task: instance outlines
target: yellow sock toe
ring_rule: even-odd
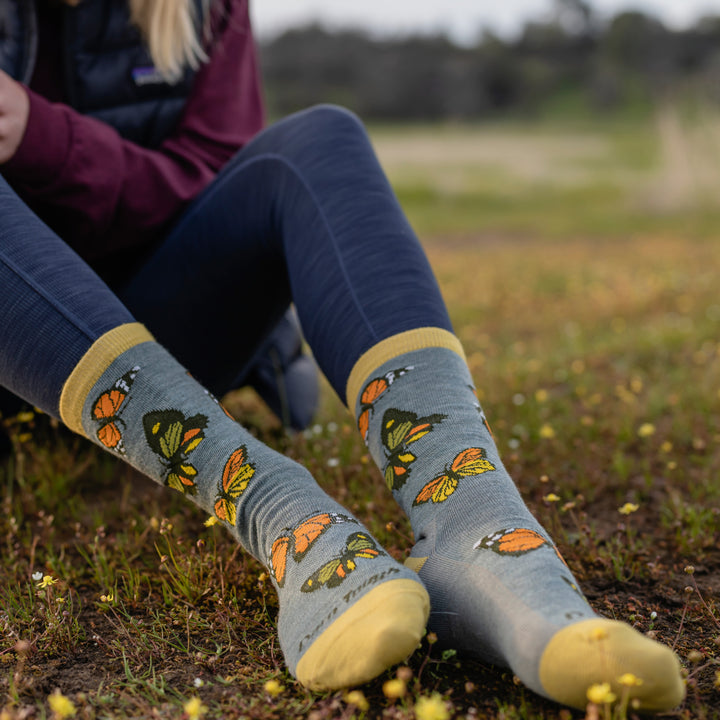
[[[566,627],[552,637],[542,655],[539,670],[540,680],[548,695],[561,703],[582,709],[587,705],[587,690],[592,684],[609,683],[614,694],[619,698],[626,689],[619,681],[620,676],[630,673],[641,680],[642,684],[631,688],[630,696],[639,702],[638,710],[657,712],[673,708],[681,702],[685,693],[684,683],[681,677],[679,661],[670,648],[647,638],[624,623],[605,619],[591,619]]]
[[[297,665],[296,676],[303,685],[314,690],[336,689],[358,685],[371,680],[388,668],[404,659],[414,651],[423,636],[429,612],[429,598],[421,583],[407,579],[399,579],[384,583],[367,593],[323,632],[304,654]]]

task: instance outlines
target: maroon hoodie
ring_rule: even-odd
[[[209,62],[198,71],[184,113],[176,130],[157,150],[146,149],[123,139],[112,127],[77,112],[61,102],[60,50],[53,7],[39,2],[39,47],[36,67],[28,92],[30,100],[30,113],[25,135],[14,157],[0,167],[2,175],[37,214],[91,264],[132,251],[139,251],[164,235],[187,204],[212,180],[222,166],[262,127],[264,116],[255,48],[250,28],[247,0],[224,0],[226,15],[211,48]]]

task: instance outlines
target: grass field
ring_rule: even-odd
[[[675,648],[687,672],[688,698],[672,718],[720,718],[720,297],[718,290],[720,207],[711,201],[720,195],[720,122],[703,115],[689,120],[666,111],[651,126],[525,127],[375,129],[378,150],[434,265],[503,456],[530,507],[553,534],[565,558],[599,613],[626,621]],[[435,696],[448,718],[583,718],[521,688],[508,673],[423,643],[406,664],[353,693],[313,694],[297,686],[285,670],[275,634],[276,597],[263,566],[235,547],[228,535],[175,493],[154,484],[31,413],[5,420],[13,433],[14,452],[0,467],[0,719],[63,717],[62,693],[81,718],[415,718],[416,703]],[[347,414],[327,388],[316,425],[304,434],[288,437],[250,391],[227,397],[227,406],[265,441],[305,464],[329,492],[352,509],[396,558],[403,559],[412,542],[409,526],[399,515]],[[387,697],[382,684],[396,676],[404,680],[400,697]]]

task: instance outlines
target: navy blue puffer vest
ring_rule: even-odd
[[[68,104],[80,112],[95,117],[112,126],[124,137],[145,147],[157,147],[174,129],[180,117],[192,84],[193,72],[188,70],[180,81],[174,84],[166,83],[156,71],[138,30],[130,24],[127,0],[83,0],[78,6],[63,8],[62,34],[64,42],[63,73]],[[0,67],[17,80],[28,83],[32,74],[37,50],[35,0],[0,0]]]

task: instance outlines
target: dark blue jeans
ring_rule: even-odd
[[[452,328],[431,268],[378,163],[362,125],[351,113],[335,107],[321,106],[291,116],[269,127],[238,153],[178,221],[171,233],[120,286],[111,289],[59,238],[43,225],[0,179],[0,384],[55,416],[63,384],[77,362],[98,337],[119,324],[140,320],[205,385],[219,393],[229,390],[291,300],[295,303],[305,336],[321,369],[343,400],[346,380],[358,357],[375,343],[399,332],[425,326]]]

